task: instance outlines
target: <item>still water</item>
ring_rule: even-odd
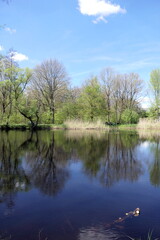
[[[160,237],[160,137],[145,133],[127,132],[106,132],[88,131],[84,132],[76,131],[57,131],[53,132],[49,131],[29,132],[12,131],[6,132],[2,131],[0,134],[0,239],[25,240],[88,240],[129,239],[128,236],[136,238],[140,237],[145,240],[149,231],[153,231],[153,237]],[[141,209],[140,215],[136,217],[132,216],[127,217],[126,213],[132,211],[138,207]]]

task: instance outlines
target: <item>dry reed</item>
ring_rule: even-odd
[[[99,120],[95,122],[84,121],[80,120],[66,120],[64,124],[67,129],[103,129],[107,130],[110,128],[104,124],[106,123],[103,123],[103,122]]]
[[[137,125],[137,129],[152,130],[152,129],[157,130],[155,129],[160,129],[160,120],[146,119],[140,119],[138,124]]]

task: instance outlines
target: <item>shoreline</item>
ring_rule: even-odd
[[[119,125],[115,126],[97,127],[98,126],[92,127],[87,127],[83,126],[79,127],[80,126],[74,127],[68,127],[63,124],[58,125],[48,124],[40,124],[37,126],[33,128],[31,126],[22,124],[16,124],[12,125],[0,125],[0,131],[18,130],[25,131],[30,130],[28,131],[45,130],[101,130],[105,131],[118,130],[122,131],[129,130],[136,130],[151,131],[160,130],[160,126],[158,129],[156,126],[152,126],[148,127],[147,128],[142,126],[138,127],[138,124]]]
[[[66,126],[63,124],[56,125],[50,124],[40,124],[37,126],[33,128],[31,126],[23,124],[15,124],[13,125],[0,125],[0,130],[8,131],[9,130],[20,130],[24,131],[29,130],[106,130],[104,131],[113,130],[125,130],[136,129],[136,126],[129,125],[125,125],[109,126],[106,125],[105,127],[99,126],[99,127],[95,125],[95,127],[91,126],[83,126],[83,125],[75,127],[76,126],[70,127],[71,126]]]

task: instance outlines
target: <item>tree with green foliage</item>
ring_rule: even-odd
[[[32,75],[31,70],[27,69],[28,68],[24,69],[19,68],[17,64],[14,60],[14,52],[12,51],[10,52],[9,52],[8,56],[2,56],[0,60],[0,95],[1,105],[0,103],[1,111],[1,118],[2,122],[5,118],[5,122],[7,126],[8,125],[10,120],[11,115],[16,112],[17,112],[17,108],[21,98],[24,92],[26,87],[30,80]]]
[[[64,66],[58,60],[54,59],[47,60],[36,66],[34,70],[32,71],[28,69],[21,69],[15,61],[15,51],[11,50],[7,56],[0,56],[0,119],[1,123],[7,126],[11,124],[21,124],[30,122],[31,127],[34,128],[39,124],[52,124],[56,123],[60,124],[69,119],[75,119],[91,121],[102,120],[105,122],[117,124],[118,123],[131,123],[136,122],[139,114],[141,114],[140,99],[142,88],[142,81],[138,75],[134,73],[126,74],[116,74],[112,69],[107,68],[102,71],[99,82],[98,77],[92,77],[86,81],[84,86],[77,88],[71,88],[69,84],[69,78]],[[151,80],[155,92],[156,106],[159,105],[159,95],[154,83],[154,75]],[[154,112],[159,111],[159,107],[155,107]]]
[[[63,101],[59,102],[59,106],[57,107],[57,111],[55,115],[55,122],[60,124],[64,122],[65,120],[78,119],[80,118],[80,114],[79,99],[81,91],[81,89],[79,88],[73,87],[75,88],[66,89],[66,90]]]
[[[152,106],[150,110],[152,113],[151,115],[157,118],[159,118],[160,116],[160,69],[155,69],[151,72],[150,77],[150,88],[152,92],[153,96],[153,101]]]
[[[19,112],[23,117],[29,121],[29,125],[30,124],[32,129],[36,128],[39,122],[40,118],[40,106],[41,106],[40,102],[36,99],[34,94],[32,90],[28,91],[23,97],[20,104],[18,104],[18,108],[17,108]]]
[[[85,86],[83,87],[79,100],[79,105],[81,109],[80,110],[82,118],[86,119],[84,120],[88,120],[92,121],[100,118],[104,118],[105,114],[104,112],[105,110],[105,102],[100,85],[97,78],[95,77],[93,77],[87,81]]]
[[[127,124],[134,124],[138,122],[139,118],[139,116],[137,112],[131,109],[125,109],[123,113],[122,114],[122,118],[121,116],[122,122],[122,123]]]

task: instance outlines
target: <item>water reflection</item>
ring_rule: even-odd
[[[160,133],[157,131],[148,131],[140,130],[138,131],[139,137],[144,143],[147,139],[147,147],[150,151],[152,155],[153,159],[149,165],[149,169],[150,179],[151,184],[155,186],[155,187],[159,187],[160,185]]]
[[[17,132],[12,131],[8,132],[1,132],[0,139],[0,201],[7,203],[8,207],[14,205],[14,196],[16,192],[29,190],[33,186],[39,189],[43,193],[51,196],[63,189],[65,183],[69,178],[69,171],[67,170],[68,160],[80,160],[83,164],[84,173],[92,178],[96,177],[104,185],[109,187],[121,180],[136,181],[143,173],[142,161],[138,157],[136,153],[136,148],[140,141],[138,134],[132,133],[110,133],[93,131],[91,132],[72,131],[64,132]],[[158,186],[160,185],[160,162],[159,158],[160,152],[159,142],[157,139],[150,147],[151,152],[154,154],[154,161],[150,166],[150,180],[153,185]],[[144,133],[141,137],[144,142]]]
[[[45,137],[44,135],[39,136],[38,133],[34,133],[34,135],[32,135],[32,139],[27,143],[30,145],[26,146],[26,147],[31,150],[27,152],[27,154],[25,158],[27,166],[27,173],[33,185],[37,188],[43,193],[51,196],[56,194],[57,193],[62,189],[63,189],[65,183],[69,177],[69,173],[66,168],[67,160],[70,156],[59,146],[57,146],[56,141],[56,134],[52,133],[51,135]],[[33,145],[35,148],[30,149]],[[47,137],[48,141],[45,141]],[[43,136],[43,141],[42,139]]]
[[[74,149],[76,149],[78,156],[83,162],[84,172],[92,177],[98,177],[101,182],[106,186],[109,187],[115,183],[121,180],[128,180],[132,182],[138,180],[139,176],[142,175],[143,171],[141,162],[137,158],[135,151],[137,144],[138,146],[139,140],[138,135],[134,133],[106,133],[102,132],[102,134],[95,132],[91,132],[87,135],[83,133],[75,135],[75,132],[69,132],[65,136],[72,142]],[[98,138],[96,137],[98,133]]]
[[[134,133],[109,133],[93,131],[94,132],[80,132],[76,131],[60,132],[16,132],[12,131],[8,132],[1,132],[0,139],[0,169],[1,179],[0,177],[1,202],[9,192],[13,194],[19,191],[27,191],[33,184],[44,193],[49,195],[53,195],[61,189],[62,189],[69,176],[67,169],[68,159],[80,159],[83,163],[84,172],[91,177],[96,177],[100,179],[100,181],[108,187],[121,180],[125,180],[134,181],[138,180],[139,176],[143,174],[143,168],[141,162],[136,154],[136,148],[140,141],[138,135]],[[150,169],[151,182],[155,185],[160,185],[160,163],[159,159],[160,151],[159,142],[158,140],[149,146],[151,151],[154,155],[154,161]],[[24,160],[25,164],[21,161]]]
[[[27,136],[27,135],[21,138],[21,136],[17,135],[15,135],[15,133],[11,134],[10,132],[4,133],[6,132],[1,132],[0,147],[0,202],[5,202],[9,211],[5,213],[8,214],[12,212],[12,208],[14,207],[14,198],[17,192],[22,191],[26,191],[28,190],[30,185],[30,181],[24,170],[21,165],[21,158],[22,156],[20,152],[21,146],[26,140]],[[20,141],[16,141],[19,136]]]
[[[154,156],[154,160],[152,164],[150,166],[150,181],[153,185],[157,187],[160,186],[160,143],[159,141],[151,145],[151,151],[153,152]]]
[[[117,133],[118,134],[113,134],[112,137],[108,136],[108,143],[107,145],[105,157],[103,159],[103,164],[101,170],[101,174],[100,178],[102,183],[109,187],[118,182],[121,180],[127,180],[133,182],[133,181],[137,181],[139,177],[143,174],[143,168],[141,162],[136,154],[136,148],[138,144],[139,140],[137,134]]]
[[[49,236],[56,236],[55,239],[66,239],[62,234],[62,228],[69,239],[124,239],[122,231],[126,231],[126,226],[130,227],[130,231],[133,225],[138,227],[141,219],[126,222],[121,230],[110,225],[106,227],[105,223],[110,223],[116,218],[130,209],[138,206],[144,208],[148,211],[151,199],[151,187],[150,183],[156,187],[160,187],[160,139],[157,137],[150,137],[134,132],[66,131],[52,131],[26,132],[11,131],[7,132],[0,132],[0,198],[1,206],[6,205],[5,215],[13,214],[9,216],[14,227],[14,216],[18,217],[19,223],[26,218],[23,224],[26,228],[23,234],[21,229],[20,234],[25,235],[25,233],[30,233],[31,229],[27,219],[32,219],[34,226],[34,231],[38,231],[42,227],[47,229],[46,231]],[[8,233],[14,231],[16,240],[26,239],[16,235],[20,227],[11,228],[6,219],[5,222]],[[20,195],[19,204],[21,199],[24,201],[16,213],[16,201]],[[152,212],[148,212],[142,221],[146,222],[147,216],[149,222]],[[37,200],[32,199],[32,193]],[[140,196],[140,202],[137,197],[138,193]],[[117,182],[122,182],[120,183],[116,189]],[[28,197],[25,203],[24,196]],[[32,203],[28,204],[30,197]],[[144,231],[148,230],[148,224]],[[23,191],[23,194],[16,194]],[[0,211],[4,211],[3,206]],[[34,189],[39,191],[30,191]]]
[[[0,202],[5,202],[7,206],[8,210],[11,213],[14,206],[14,199],[17,192],[22,191],[27,191],[33,187],[39,188],[42,193],[49,195],[54,195],[60,191],[63,187],[69,176],[66,166],[68,155],[61,147],[56,145],[55,134],[44,133],[30,132],[17,132],[11,131],[9,132],[1,132],[0,139]],[[58,135],[58,140],[60,136]]]

